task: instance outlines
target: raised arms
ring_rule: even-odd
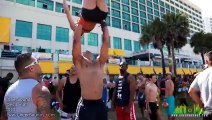
[[[105,22],[102,22],[101,25],[102,31],[103,31],[102,44],[100,52],[100,56],[99,60],[100,64],[105,64],[106,63],[108,59],[108,55],[109,41],[109,32],[107,26]]]
[[[64,11],[65,11],[69,24],[70,24],[70,27],[74,32],[76,28],[76,24],[75,24],[70,12],[68,5],[66,1],[67,0],[63,0]]]
[[[73,62],[75,65],[76,67],[78,62],[79,63],[80,63],[82,59],[81,50],[81,40],[80,42],[81,38],[82,26],[80,25],[79,24],[76,28],[75,32],[74,32],[73,47],[72,52],[73,58]]]

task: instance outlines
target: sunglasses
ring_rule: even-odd
[[[30,64],[24,67],[27,68],[31,66],[39,64],[38,60],[37,59]]]

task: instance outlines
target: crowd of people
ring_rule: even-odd
[[[18,74],[18,79],[16,82],[9,86],[9,81],[13,78],[13,74],[9,73],[5,78],[1,78],[0,82],[1,108],[1,120],[35,120],[39,119],[44,120],[54,120],[58,119],[65,120],[108,120],[107,110],[113,108],[116,113],[116,120],[136,120],[136,104],[140,108],[142,119],[153,120],[163,120],[161,113],[160,106],[164,107],[166,110],[168,120],[173,120],[175,116],[173,116],[176,105],[176,92],[184,92],[185,94],[180,100],[180,104],[188,105],[186,99],[188,91],[192,99],[205,110],[204,120],[208,120],[212,119],[212,101],[212,90],[211,70],[212,52],[206,53],[208,68],[202,72],[194,75],[174,76],[171,72],[167,72],[164,76],[160,74],[158,75],[154,74],[146,75],[139,73],[135,76],[127,72],[128,66],[127,62],[122,61],[120,64],[120,75],[114,79],[106,79],[103,69],[108,59],[109,33],[105,20],[108,13],[108,9],[104,0],[83,0],[83,4],[78,23],[75,24],[72,17],[66,0],[64,0],[64,9],[71,28],[74,31],[72,53],[74,66],[71,67],[67,72],[66,76],[62,78],[56,87],[51,81],[48,85],[42,79],[42,71],[38,60],[29,53],[25,53],[18,56],[14,63],[15,68]],[[94,58],[93,53],[87,50],[81,54],[81,36],[85,33],[89,32],[95,28],[96,24],[100,24],[101,29],[103,33],[102,38],[102,44],[99,56]]]

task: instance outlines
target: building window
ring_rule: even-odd
[[[21,37],[32,38],[32,22],[28,22],[19,20],[16,20],[15,32],[15,36]]]
[[[147,9],[148,13],[149,13],[153,14],[153,10],[151,8],[147,7]]]
[[[132,51],[132,49],[131,40],[127,39],[124,39],[124,46],[125,50]]]
[[[113,37],[113,44],[115,49],[122,49],[122,47],[121,38],[115,37]]]
[[[146,24],[146,19],[142,19],[141,17],[140,22],[142,25]]]
[[[147,2],[147,6],[152,7],[152,2],[148,1]]]
[[[158,3],[158,0],[152,0],[156,3]]]
[[[148,50],[149,48],[149,44],[145,44],[143,47],[144,50]]]
[[[107,25],[110,26],[110,16],[107,16],[106,21]]]
[[[130,22],[122,20],[124,21],[122,21],[123,23],[123,29],[131,31],[131,26]]]
[[[156,4],[154,4],[154,9],[159,10],[159,6]]]
[[[110,0],[106,0],[106,3],[109,8],[110,5]]]
[[[116,17],[119,17],[120,19],[121,14],[120,16],[120,11],[112,9],[112,15]]]
[[[137,8],[138,8],[138,6],[137,2],[131,0],[131,6]]]
[[[130,22],[130,15],[126,13],[122,12],[122,18],[126,20],[129,20]]]
[[[141,49],[140,43],[138,41],[134,41],[134,51],[140,51]]]
[[[139,23],[139,18],[135,16],[132,16],[132,21],[138,23]]]
[[[121,20],[117,18],[113,18],[112,16],[112,27],[119,28],[121,28]]]
[[[116,9],[120,10],[120,4],[116,2],[112,1],[112,8],[116,8]]]
[[[12,46],[14,47],[10,49],[15,50],[21,51],[24,50],[22,49],[26,47],[23,46]]]
[[[37,39],[47,40],[51,40],[52,26],[51,25],[37,24]]]
[[[148,14],[148,20],[153,20],[153,15]]]
[[[59,3],[56,3],[56,10],[55,11],[60,13],[64,13],[64,11],[63,4]]]
[[[140,12],[140,17],[145,18],[146,18],[146,13],[141,11]]]
[[[159,11],[154,10],[154,12],[155,16],[159,17]]]
[[[78,13],[80,13],[81,9],[77,7],[72,7],[72,15],[74,16],[78,16]]]
[[[68,28],[56,27],[56,41],[59,42],[69,42],[69,29]]]
[[[53,11],[53,4],[54,6],[53,1],[49,0],[48,0],[37,0],[37,7],[40,8]]]
[[[170,5],[169,5],[166,3],[165,5],[167,9],[170,9]]]
[[[140,4],[140,10],[146,11],[146,7],[145,6]]]
[[[131,13],[135,15],[138,15],[138,10],[137,10],[133,8],[130,10],[132,10]]]
[[[146,0],[139,0],[140,3],[146,4]]]
[[[129,5],[129,0],[122,0],[122,3]]]
[[[16,3],[19,3],[25,5],[31,6],[35,6],[35,0],[16,0]]]
[[[96,33],[89,33],[88,36],[88,45],[94,46],[98,46],[98,34]]]
[[[129,13],[130,11],[129,7],[125,5],[122,5],[122,10]]]
[[[160,1],[160,6],[163,6],[164,8],[164,2]]]
[[[84,36],[85,35],[81,36],[81,44],[85,45],[84,44]]]
[[[172,6],[171,5],[171,9],[174,13],[175,12],[175,8]]]
[[[140,33],[139,26],[138,24],[134,24],[133,22],[132,26],[133,32]]]
[[[81,5],[82,4],[82,0],[72,0],[72,2],[77,3]]]
[[[165,8],[161,7],[160,6],[160,11],[164,13],[165,13]]]
[[[166,9],[166,13],[170,13],[170,10]]]

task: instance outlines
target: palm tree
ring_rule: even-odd
[[[193,53],[200,54],[201,54],[202,60],[204,65],[205,63],[204,54],[212,48],[212,42],[211,44],[212,38],[212,33],[208,33],[206,34],[202,31],[197,33],[196,33],[191,37],[190,42],[191,47],[194,47],[193,51],[195,52]]]
[[[164,22],[166,29],[165,36],[166,34],[166,43],[168,50],[169,54],[169,58],[171,54],[172,55],[173,67],[173,71],[171,70],[176,76],[176,65],[175,54],[174,49],[177,48],[182,48],[187,42],[187,38],[189,34],[189,23],[188,18],[185,14],[179,13],[169,13],[164,16]]]
[[[163,22],[161,22],[159,18],[157,18],[150,24],[146,24],[144,25],[142,31],[143,29],[143,34],[140,39],[140,42],[142,46],[147,45],[145,44],[153,43],[153,45],[155,48],[160,50],[161,56],[162,68],[163,74],[164,76],[166,72],[165,69],[165,62],[164,58],[163,47],[165,44],[165,42],[163,38],[165,29]]]

